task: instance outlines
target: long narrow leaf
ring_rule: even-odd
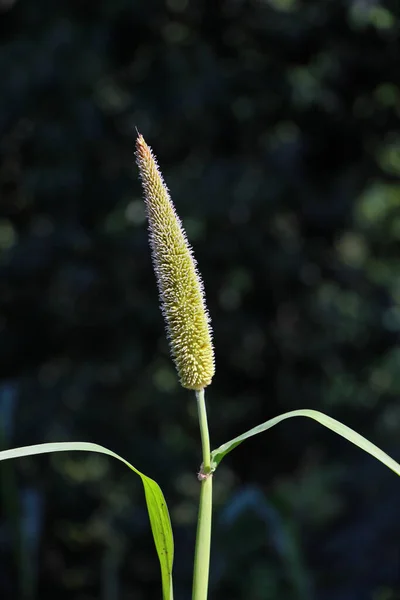
[[[123,458],[110,450],[97,444],[84,442],[64,442],[59,443],[47,443],[0,451],[0,461],[27,456],[57,452],[70,451],[82,451],[100,453],[110,456],[122,462],[138,475],[141,479],[143,484],[149,517],[154,540],[160,563],[162,580],[163,600],[173,600],[172,579],[172,570],[174,549],[171,523],[164,495],[156,482],[139,471]]]
[[[350,428],[338,421],[318,411],[307,409],[302,409],[285,413],[269,420],[264,423],[257,426],[226,443],[222,445],[211,453],[212,468],[215,469],[224,457],[232,450],[240,444],[246,439],[263,432],[284,420],[293,417],[307,417],[313,419],[346,439],[374,457],[400,476],[400,465],[378,447]]]

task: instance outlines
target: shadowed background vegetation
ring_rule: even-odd
[[[137,126],[156,153],[195,252],[205,283],[216,348],[216,377],[207,394],[213,447],[274,415],[296,408],[315,408],[345,422],[400,460],[400,400],[400,177],[399,6],[396,0],[56,0],[0,0],[0,443],[4,448],[47,441],[81,440],[98,442],[121,454],[161,485],[170,507],[176,541],[175,600],[190,598],[200,455],[194,396],[180,387],[168,352],[149,253],[143,204],[133,154]],[[245,443],[222,463],[215,480],[215,511],[210,600],[398,600],[400,596],[400,482],[392,472],[315,423],[297,418]],[[139,479],[121,465],[97,455],[68,454],[28,458],[0,464],[0,594],[3,599],[146,600],[160,597],[159,571]]]

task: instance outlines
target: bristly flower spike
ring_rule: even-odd
[[[201,390],[210,384],[214,373],[214,355],[209,315],[205,303],[203,284],[196,267],[196,262],[181,222],[177,214],[151,148],[146,143],[143,136],[139,134],[136,143],[136,157],[143,189],[149,228],[149,237],[153,261],[163,313],[173,357],[182,386],[192,390]]]

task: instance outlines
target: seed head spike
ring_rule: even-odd
[[[139,169],[144,195],[149,231],[149,238],[154,269],[156,276],[162,310],[173,357],[182,386],[194,390],[201,390],[210,384],[215,371],[210,319],[205,303],[203,283],[198,272],[193,254],[181,222],[177,214],[151,148],[146,143],[142,135],[138,134],[136,145],[136,158]]]

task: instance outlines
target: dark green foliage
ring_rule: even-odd
[[[133,155],[136,125],[153,147],[196,252],[215,332],[217,374],[207,396],[213,447],[280,412],[303,407],[321,410],[345,422],[399,459],[400,205],[399,7],[396,1],[320,0],[209,0],[201,2],[145,0],[4,0],[0,2],[0,351],[2,443],[7,447],[56,440],[91,440],[115,450],[161,484],[171,510],[176,540],[176,600],[189,598],[198,486],[196,476],[200,455],[194,397],[179,388],[165,339],[148,247],[143,208]],[[243,445],[218,469],[211,598],[245,599],[397,600],[400,592],[399,518],[400,483],[392,473],[318,426],[294,419]],[[159,572],[139,483],[136,478],[103,457],[61,456],[26,459],[1,472],[0,593],[6,599],[53,597],[78,600],[142,600],[160,597]],[[257,491],[246,505],[246,485]]]

